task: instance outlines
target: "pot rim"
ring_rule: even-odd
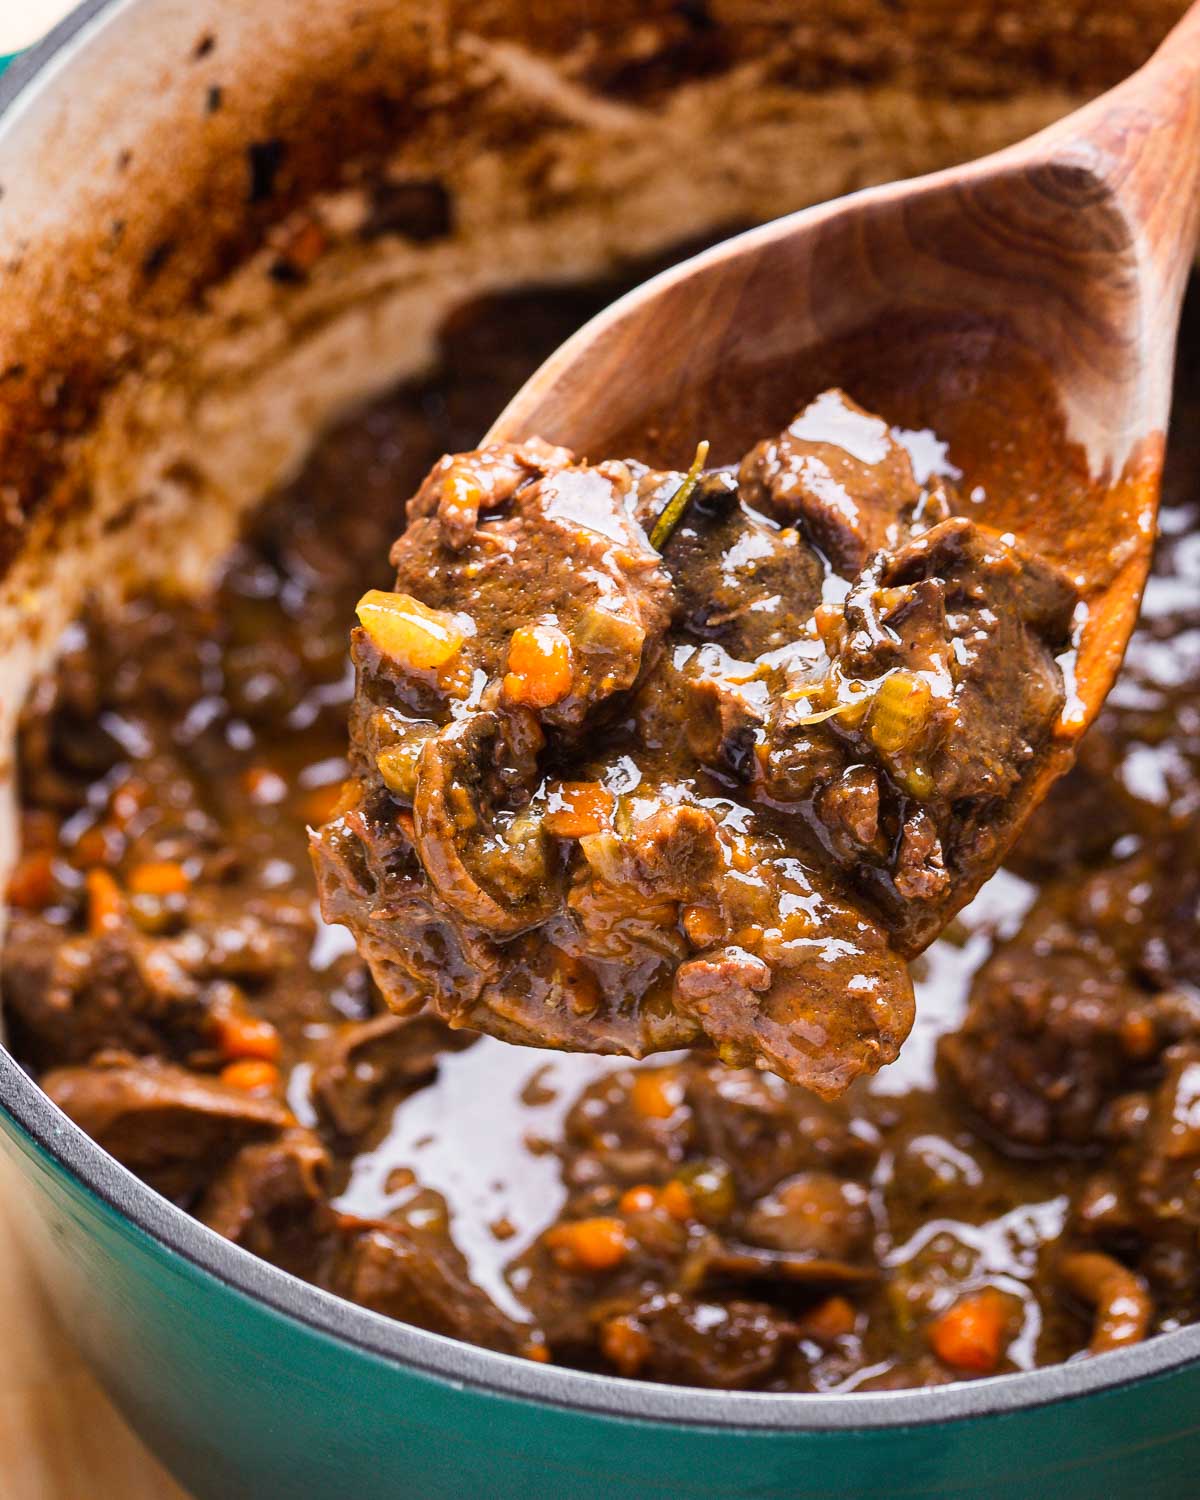
[[[157,1243],[239,1293],[330,1338],[391,1363],[483,1393],[606,1416],[678,1426],[794,1432],[832,1432],[918,1426],[1010,1413],[1114,1390],[1148,1378],[1165,1375],[1200,1360],[1200,1324],[1156,1336],[1143,1343],[1077,1362],[932,1388],[889,1392],[797,1393],[723,1392],[648,1383],[545,1365],[477,1347],[398,1322],[316,1288],[231,1243],[148,1187],[109,1155],[58,1109],[0,1044],[0,1110],[82,1188]],[[14,104],[53,86],[89,38],[118,12],[145,0],[83,0],[40,42],[17,57],[0,78],[0,137],[9,125]]]

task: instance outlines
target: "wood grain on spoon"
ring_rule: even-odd
[[[898,425],[932,428],[944,440],[983,521],[1016,534],[1075,578],[1083,596],[1073,688],[1059,725],[1057,750],[1007,807],[998,829],[998,858],[1058,774],[1113,683],[1138,610],[1154,538],[1180,303],[1195,248],[1200,202],[1200,8],[1197,4],[1141,70],[1111,92],[1023,143],[960,168],[867,191],[784,218],[725,242],[644,284],[595,318],[555,353],[508,404],[486,439],[516,441],[534,434],[596,457],[626,452],[657,465],[686,468],[699,437],[711,440],[713,461],[730,462],[824,388],[838,384]],[[953,910],[973,896],[979,881],[955,888]]]

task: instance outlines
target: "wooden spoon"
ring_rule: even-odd
[[[1058,773],[1111,687],[1137,614],[1155,531],[1180,303],[1196,242],[1200,204],[1200,8],[1196,4],[1142,69],[1106,95],[1019,145],[958,168],[857,193],[742,233],[656,277],[600,313],[549,358],[506,407],[485,440],[516,441],[535,434],[595,458],[632,455],[656,466],[687,468],[700,437],[712,441],[712,462],[733,462],[757,440],[780,429],[818,391],[836,384],[899,426],[933,429],[947,444],[980,520],[1019,535],[1074,576],[1083,594],[1072,690],[1042,774],[1025,780],[997,829],[1001,853]]]

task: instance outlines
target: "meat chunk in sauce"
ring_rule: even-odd
[[[1065,694],[1056,655],[1067,646],[1075,593],[1051,567],[952,509],[946,486],[918,484],[907,452],[884,422],[830,390],[733,470],[710,472],[659,556],[645,530],[683,476],[651,473],[631,461],[588,464],[540,441],[442,458],[418,490],[393,553],[395,591],[365,595],[352,644],[358,679],[352,721],[353,793],[312,842],[326,918],[349,925],[388,1002],[403,1015],[428,1004],[449,1022],[527,1044],[634,1055],[707,1043],[731,1066],[756,1065],[830,1096],[894,1059],[912,1023],[913,997],[904,959],[925,946],[1000,857],[1003,803],[1046,756]]]

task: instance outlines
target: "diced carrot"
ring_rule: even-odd
[[[539,624],[520,627],[514,631],[510,641],[506,675],[503,681],[504,696],[511,702],[537,709],[550,707],[569,695],[573,682],[573,664],[570,640],[556,625]]]
[[[718,912],[709,907],[692,904],[684,907],[681,914],[684,930],[691,944],[698,949],[705,949],[721,941],[725,934],[725,924]]]
[[[281,1042],[278,1030],[267,1020],[237,1011],[230,1011],[216,1018],[216,1045],[222,1056],[229,1059],[254,1058],[276,1063],[280,1057]]]
[[[370,590],[359,601],[355,611],[364,630],[381,654],[413,671],[431,671],[442,667],[460,651],[467,634],[462,621],[451,613],[429,608],[408,594]]]
[[[1152,1019],[1143,1012],[1133,1011],[1122,1018],[1119,1028],[1119,1038],[1122,1049],[1129,1058],[1136,1061],[1147,1059],[1154,1053],[1157,1042],[1157,1033]]]
[[[1008,1309],[1003,1295],[994,1289],[985,1287],[981,1292],[963,1297],[932,1322],[927,1331],[928,1340],[936,1356],[951,1368],[974,1374],[987,1374],[995,1371],[1003,1354],[1008,1316]]]
[[[185,894],[190,887],[191,881],[185,869],[179,863],[172,861],[151,861],[137,865],[129,872],[128,885],[131,892],[137,895],[162,897]]]
[[[524,1357],[534,1362],[545,1363],[551,1362],[552,1356],[549,1347],[543,1342],[536,1342],[530,1341],[524,1345],[520,1351]]]
[[[682,1222],[693,1217],[693,1206],[690,1193],[682,1182],[674,1179],[659,1187],[648,1184],[638,1184],[626,1190],[619,1199],[618,1208],[624,1214],[646,1213],[657,1209]]]
[[[737,931],[733,936],[732,941],[735,945],[746,949],[752,953],[757,952],[761,945],[765,936],[763,926],[756,924],[748,924]]]
[[[685,1184],[673,1178],[663,1186],[659,1193],[659,1204],[669,1216],[681,1222],[685,1222],[694,1216],[691,1196]]]
[[[98,867],[88,871],[86,877],[86,888],[88,899],[88,925],[90,934],[97,936],[114,928],[120,923],[124,908],[124,898],[116,881],[110,872]]]
[[[845,618],[844,611],[839,605],[821,604],[815,608],[813,617],[818,633],[825,644],[831,656],[836,654],[839,637],[843,629]]]
[[[10,905],[28,911],[39,911],[50,905],[55,895],[56,885],[53,868],[53,856],[50,850],[43,849],[27,853],[20,859],[10,875],[7,887],[7,899]]]
[[[259,1058],[243,1058],[228,1064],[221,1072],[219,1079],[228,1086],[250,1094],[266,1094],[276,1091],[281,1077],[279,1068],[272,1062]]]
[[[545,1233],[545,1243],[556,1259],[565,1269],[599,1272],[613,1269],[622,1263],[632,1247],[621,1219],[599,1216],[556,1225]]]
[[[469,524],[467,531],[473,528],[475,518],[487,498],[487,492],[469,461],[451,463],[445,472],[442,482],[442,493],[439,504],[439,512],[444,524],[448,523],[451,529]]]
[[[609,826],[615,804],[614,794],[598,782],[565,782],[551,789],[548,811],[543,820],[544,829],[555,837],[580,838],[597,833]]]
[[[802,1337],[810,1338],[820,1343],[830,1342],[853,1333],[857,1322],[857,1315],[854,1307],[845,1297],[833,1295],[816,1304],[800,1317],[799,1326]]]
[[[650,1212],[658,1205],[658,1195],[656,1189],[648,1184],[639,1184],[628,1189],[621,1195],[618,1205],[620,1211],[624,1214],[634,1214]]]
[[[643,1367],[651,1352],[651,1344],[647,1333],[629,1316],[618,1316],[608,1320],[601,1328],[599,1341],[601,1350],[604,1355],[620,1374],[628,1378],[635,1376]]]
[[[641,1071],[636,1074],[631,1089],[631,1101],[635,1111],[646,1118],[665,1119],[671,1117],[682,1101],[683,1089],[673,1070],[661,1069],[652,1071]]]

